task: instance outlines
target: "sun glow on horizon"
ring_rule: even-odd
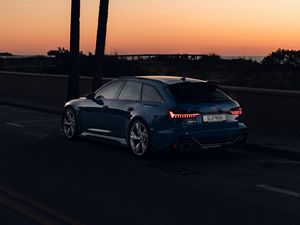
[[[222,55],[253,55],[257,56],[264,55],[279,48],[294,49],[300,49],[300,1],[296,0],[240,0],[217,0],[213,1],[207,0],[154,0],[150,1],[144,0],[110,0],[110,5],[106,52],[123,54],[140,53],[214,53]],[[1,17],[0,24],[1,31],[0,40],[0,52],[10,52],[18,54],[45,54],[48,50],[60,47],[69,47],[70,6],[71,0],[54,0],[50,1],[42,0],[9,0],[1,3],[0,12]],[[99,0],[81,0],[81,49],[85,52],[94,52],[97,24]]]

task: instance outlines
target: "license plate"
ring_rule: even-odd
[[[203,117],[203,121],[206,122],[219,122],[226,121],[226,115],[224,114],[214,114],[212,115],[204,115]]]

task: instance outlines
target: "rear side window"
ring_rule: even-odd
[[[141,99],[141,95],[142,83],[136,82],[134,82],[128,81],[124,86],[119,96],[119,100],[125,100],[136,101],[140,101]]]
[[[158,92],[155,88],[149,85],[145,84],[144,83],[142,95],[142,100],[145,101],[152,102],[163,103],[164,101],[160,94]]]
[[[202,83],[191,83],[187,82],[185,83],[180,83],[172,85],[169,86],[169,90],[170,92],[173,96],[176,102],[183,103],[190,103],[209,102],[224,101],[228,101],[232,99],[216,86],[212,84]]]
[[[97,92],[95,97],[97,98],[110,99],[115,99],[119,90],[123,84],[125,82],[121,81],[114,81],[105,86]]]

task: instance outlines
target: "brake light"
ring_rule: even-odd
[[[238,108],[234,108],[230,110],[230,114],[235,115],[242,115],[243,112],[241,107],[236,107]]]
[[[182,119],[195,118],[201,114],[199,113],[174,113],[171,111],[169,111],[169,114],[172,119]]]

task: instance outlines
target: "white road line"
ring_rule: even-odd
[[[25,110],[27,111],[8,111],[0,112],[0,114],[5,114],[18,113],[32,113],[32,111]]]
[[[244,162],[251,163],[269,164],[300,164],[300,161],[288,160],[281,160],[273,159],[270,159],[266,160],[243,160]]]
[[[300,198],[300,193],[295,192],[279,188],[263,184],[260,184],[256,185],[256,187],[271,191],[279,193],[288,195],[298,198]]]
[[[31,120],[17,121],[12,122],[15,123],[30,123],[43,122],[54,121],[58,121],[61,119],[57,118],[53,119],[55,118],[52,118],[46,119],[48,118],[40,120]]]
[[[25,132],[24,134],[38,138],[42,139],[47,138],[53,137],[50,135],[42,133],[38,133],[37,131],[37,133],[33,133]]]
[[[4,124],[20,128],[21,128],[25,127],[19,123],[39,123],[53,121],[58,121],[61,119],[57,118],[55,119],[53,118],[48,118],[50,119],[37,120],[33,120],[19,121],[15,121],[7,122]]]
[[[24,128],[24,126],[17,123],[11,122],[7,122],[4,124],[11,126],[12,126],[20,128]]]

